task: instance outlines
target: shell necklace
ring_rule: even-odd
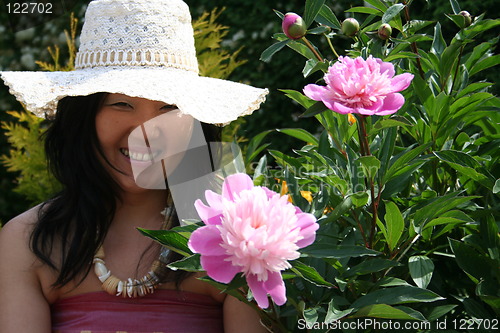
[[[110,270],[106,267],[104,259],[105,257],[103,246],[101,245],[94,257],[93,261],[94,267],[94,271],[96,275],[102,283],[102,289],[111,295],[133,298],[140,297],[153,293],[158,288],[168,271],[168,257],[170,250],[164,247],[162,247],[159,258],[153,262],[149,272],[140,279],[130,278],[122,280],[112,275]],[[167,220],[170,206],[161,213],[165,216],[165,220]]]

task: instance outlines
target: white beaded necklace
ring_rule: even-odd
[[[168,262],[167,258],[170,252],[170,250],[164,247],[162,247],[159,258],[153,262],[149,272],[140,279],[130,278],[122,280],[112,275],[110,270],[106,267],[104,259],[105,257],[103,246],[101,245],[94,257],[93,261],[94,267],[94,271],[96,275],[102,283],[102,289],[111,295],[133,298],[140,297],[153,293],[158,288],[168,271]],[[161,213],[165,216],[164,229],[170,213],[170,207],[168,207]]]

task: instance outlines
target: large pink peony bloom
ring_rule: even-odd
[[[319,227],[313,214],[304,213],[289,202],[287,196],[282,196],[264,187],[254,186],[250,177],[245,174],[236,174],[227,177],[224,182],[221,196],[211,191],[206,191],[206,197],[209,207],[197,199],[195,206],[199,215],[206,225],[192,232],[188,245],[193,252],[201,254],[201,265],[210,277],[222,283],[229,283],[238,272],[243,273],[256,301],[261,308],[267,308],[269,304],[267,297],[268,293],[276,304],[281,305],[286,302],[285,286],[280,271],[292,267],[288,261],[299,258],[298,249],[309,245],[315,240],[315,232]]]
[[[404,97],[399,92],[405,89],[410,85],[413,75],[408,73],[395,76],[394,65],[389,62],[384,62],[380,59],[369,56],[367,61],[360,57],[354,59],[341,56],[335,64],[330,67],[324,78],[327,85],[323,86],[312,84],[305,86],[304,94],[314,100],[323,102],[326,107],[341,114],[356,113],[363,115],[385,115],[392,114],[401,108],[404,103]]]

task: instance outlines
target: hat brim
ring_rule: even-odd
[[[199,76],[195,73],[168,67],[139,67],[135,68],[125,67],[92,68],[65,72],[1,72],[0,75],[11,92],[25,107],[29,111],[40,117],[44,117],[48,114],[52,114],[56,109],[58,101],[67,96],[84,96],[100,92],[117,93],[154,100],[176,105],[182,113],[188,114],[202,122],[214,124],[226,124],[242,116],[247,115],[258,109],[268,93],[267,89],[256,88],[252,86],[231,81]]]

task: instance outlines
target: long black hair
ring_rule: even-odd
[[[110,175],[101,161],[107,162],[102,151],[96,131],[95,119],[107,93],[97,93],[87,96],[66,97],[59,101],[56,113],[51,125],[45,133],[45,150],[49,168],[63,188],[60,192],[42,205],[39,211],[38,218],[31,235],[30,245],[33,252],[41,261],[58,272],[58,277],[53,286],[61,287],[73,280],[81,282],[89,273],[94,255],[104,240],[116,210],[116,203],[120,198],[120,188]],[[212,125],[202,124],[207,141],[219,141],[220,129]],[[167,279],[180,283],[187,275],[182,272],[173,272]],[[174,209],[170,225],[179,225]],[[175,260],[175,254],[172,254],[171,260]],[[56,248],[60,253],[53,253]],[[57,263],[53,258],[58,258]]]

